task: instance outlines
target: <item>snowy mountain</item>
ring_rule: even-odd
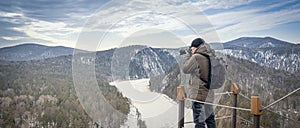
[[[163,49],[157,49],[149,47],[142,50],[135,54],[131,59],[129,67],[130,67],[129,74],[131,79],[132,78],[149,78],[153,76],[159,75],[164,73],[172,67],[176,61],[175,59],[167,50]]]
[[[74,49],[72,48],[65,47],[61,46],[57,46],[53,47],[46,46],[35,44],[23,44],[15,46],[2,48],[0,50],[0,60],[13,61],[19,61],[36,60],[50,58],[66,55],[72,55]]]
[[[176,58],[172,55],[177,53],[179,56],[179,50],[171,49],[167,49],[153,48],[145,46],[140,46],[136,45],[134,46],[130,46],[112,49],[104,51],[100,51],[96,52],[97,53],[93,55],[83,54],[77,54],[78,61],[82,61],[82,63],[91,64],[89,65],[95,64],[96,72],[102,72],[101,76],[105,75],[105,77],[110,80],[125,80],[134,79],[149,78],[157,75],[164,74],[168,70],[176,63]],[[95,61],[92,60],[95,59]]]
[[[253,49],[262,48],[277,47],[281,47],[294,46],[291,43],[275,39],[276,38],[268,37],[261,38],[257,37],[242,37],[225,43],[224,42],[225,48],[236,47],[236,46],[240,47],[244,47]]]
[[[234,57],[249,60],[258,64],[262,66],[266,66],[271,67],[276,69],[285,70],[291,72],[299,72],[300,70],[300,45],[290,43],[283,41],[278,40],[270,37],[261,38],[251,37],[245,37],[224,43],[219,44],[215,43],[211,44],[212,46],[213,47],[218,49],[216,50],[227,55],[234,56]]]

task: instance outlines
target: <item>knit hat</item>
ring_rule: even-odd
[[[193,40],[191,44],[191,47],[196,47],[197,48],[198,47],[205,42],[204,40],[200,38],[197,38]]]

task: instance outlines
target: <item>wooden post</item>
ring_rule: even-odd
[[[232,90],[233,94],[239,94],[239,90],[237,85],[238,84],[234,83],[232,85]]]
[[[236,83],[233,83],[232,86],[232,91],[234,95],[233,104],[234,106],[232,107],[237,107],[237,96],[239,93],[238,87],[237,87]],[[236,121],[237,115],[236,117],[237,113],[237,110],[235,109],[233,109],[232,124],[232,128],[236,128]]]
[[[177,89],[177,99],[179,102],[179,111],[178,115],[179,113],[178,118],[178,128],[183,128],[184,126],[184,103],[185,95],[185,91],[183,86],[178,86]]]
[[[251,114],[254,115],[254,128],[260,128],[260,115],[262,114],[261,109],[260,101],[258,96],[251,96]]]

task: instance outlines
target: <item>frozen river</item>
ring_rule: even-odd
[[[177,126],[178,118],[178,104],[174,101],[164,94],[149,91],[149,79],[138,79],[140,80],[117,81],[112,82],[109,84],[116,86],[121,93],[126,97],[130,99],[132,103],[130,115],[129,113],[127,122],[122,126],[124,127],[128,127],[132,128],[137,127],[137,123],[136,118],[137,118],[135,109],[136,107],[141,114],[142,121],[143,120],[144,120],[148,128],[168,128],[179,127]],[[192,121],[192,116],[191,109],[186,109],[185,112],[185,121]],[[192,126],[194,125],[190,124],[189,125],[185,125],[185,127],[194,127]]]

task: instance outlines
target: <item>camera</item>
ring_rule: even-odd
[[[180,55],[186,54],[186,50],[189,54],[192,54],[191,50],[189,49],[181,49],[180,51]]]

